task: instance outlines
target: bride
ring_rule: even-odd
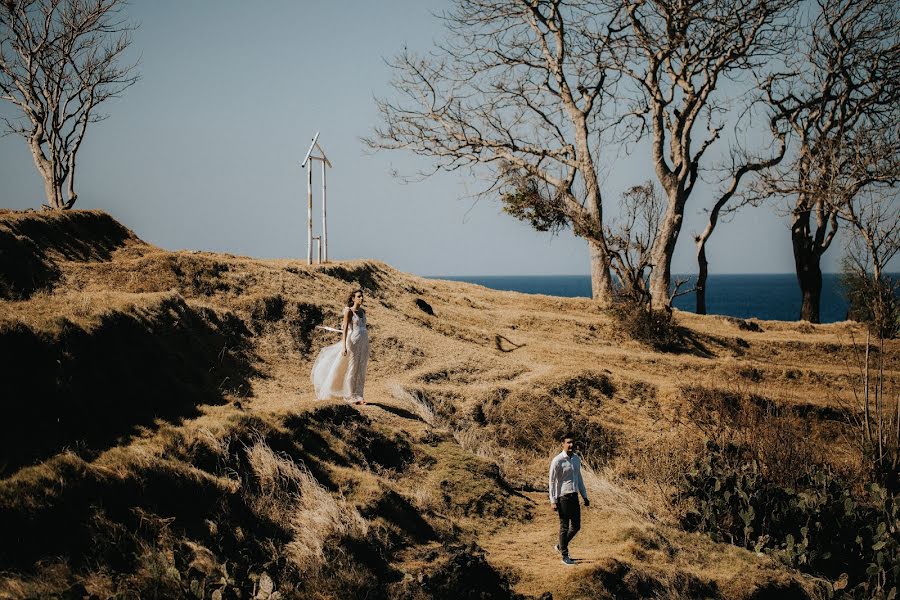
[[[311,376],[317,399],[341,398],[356,404],[365,404],[363,392],[369,355],[369,344],[365,310],[361,307],[364,299],[362,290],[358,289],[350,293],[342,314],[343,318],[341,330],[342,337],[340,342],[326,347],[321,350],[313,366]]]

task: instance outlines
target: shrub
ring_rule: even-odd
[[[647,344],[655,348],[664,350],[672,348],[678,341],[678,329],[675,324],[672,311],[668,309],[655,309],[648,303],[629,295],[625,295],[618,297],[614,305],[613,310],[618,326],[622,333],[633,340]]]
[[[863,273],[858,270],[848,269],[846,265],[841,277],[841,284],[848,302],[848,319],[866,324],[874,336],[886,339],[896,338],[900,332],[900,299],[897,294],[900,290],[900,283],[889,276],[876,277],[869,273]]]
[[[687,529],[707,532],[713,539],[769,553],[789,565],[842,582],[834,588],[845,588],[841,594],[855,598],[894,598],[900,583],[900,498],[876,484],[870,484],[861,498],[849,486],[823,467],[816,467],[793,487],[779,485],[760,471],[758,462],[748,457],[747,449],[733,444],[723,446],[710,442],[680,483],[678,498],[692,505],[682,523]]]
[[[812,441],[814,433],[810,421],[767,398],[739,389],[720,389],[699,385],[689,385],[680,387],[680,394],[687,404],[687,419],[702,433],[702,437],[711,440],[720,447],[735,446],[742,448],[741,460],[752,460],[761,473],[779,485],[791,487],[808,474],[810,469],[823,462],[820,451]]]

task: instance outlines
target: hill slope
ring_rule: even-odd
[[[537,597],[550,591],[554,598],[629,597],[751,598],[816,595],[817,583],[768,557],[683,530],[684,507],[676,501],[678,480],[709,436],[709,400],[777,406],[801,417],[809,448],[830,448],[818,459],[847,474],[861,468],[846,439],[842,405],[851,403],[858,380],[853,367],[862,329],[852,323],[821,325],[743,321],[678,313],[679,343],[663,353],[626,338],[612,317],[588,301],[492,291],[475,285],[419,278],[370,260],[308,266],[298,261],[257,259],[202,252],[170,252],[148,245],[105,213],[75,211],[66,214],[0,212],[0,345],[8,391],[0,443],[0,597],[358,597]],[[355,285],[366,289],[372,350],[364,407],[315,400],[308,380],[317,349],[338,339],[316,325],[337,325],[342,300]],[[572,547],[580,565],[563,568],[552,552],[556,522],[546,503],[546,466],[566,428],[580,434],[593,504]],[[896,345],[885,351],[889,377],[897,376]]]

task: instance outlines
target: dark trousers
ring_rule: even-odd
[[[577,493],[571,493],[559,497],[557,500],[557,509],[560,523],[559,538],[559,548],[563,557],[568,557],[568,545],[578,532],[580,528],[580,505]]]

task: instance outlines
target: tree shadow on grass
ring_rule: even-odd
[[[676,326],[670,341],[653,346],[659,351],[674,354],[688,354],[704,358],[716,358],[718,355],[717,351],[723,350],[733,355],[738,356],[744,355],[750,345],[741,337],[729,338],[700,333],[685,327]]]

